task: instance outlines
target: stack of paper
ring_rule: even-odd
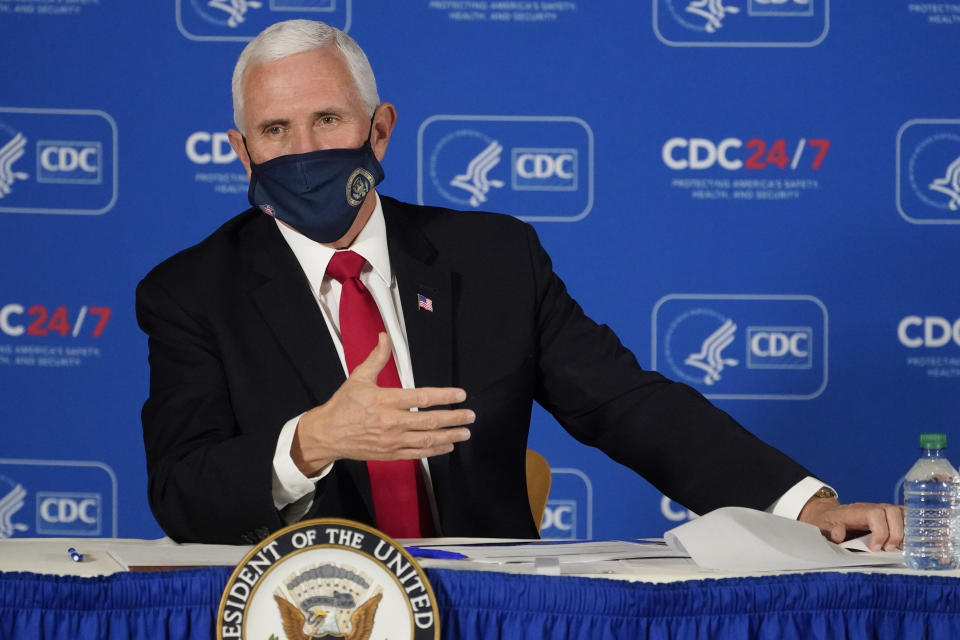
[[[734,571],[760,571],[818,569],[857,566],[903,565],[902,552],[869,552],[861,539],[838,545],[827,540],[815,526],[764,512],[740,507],[724,507],[666,532],[665,539],[669,546],[679,552],[686,552],[700,568]]]

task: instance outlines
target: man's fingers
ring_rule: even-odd
[[[383,407],[399,409],[424,408],[440,405],[454,404],[462,402],[466,399],[466,392],[459,388],[433,387],[421,387],[413,389],[382,388],[378,396],[378,404]]]
[[[889,537],[886,543],[883,547],[885,551],[894,551],[902,546],[904,530],[903,506],[885,505],[885,512],[889,533]]]
[[[846,536],[846,527],[842,524],[836,524],[831,527],[830,532],[830,538],[833,542],[838,544],[844,541]]]
[[[397,450],[411,450],[420,452],[419,457],[425,457],[422,452],[447,447],[466,440],[470,438],[470,430],[463,428],[457,428],[438,431],[422,432],[407,432]]]
[[[468,409],[460,409],[456,410],[438,410],[414,412],[400,410],[395,417],[395,424],[403,429],[411,431],[429,431],[471,424],[475,421],[475,415],[473,411]]]
[[[398,438],[394,446],[379,452],[373,457],[368,459],[387,460],[395,460],[424,458],[452,452],[455,444],[469,439],[470,433],[468,429],[446,429],[433,431],[408,431]]]
[[[870,551],[893,550],[902,542],[903,530],[903,518],[901,509],[893,505],[883,504],[857,503],[841,506],[838,511],[837,517],[831,519],[836,523],[845,525],[848,530],[870,530],[868,545]]]
[[[880,551],[887,542],[890,534],[885,510],[879,506],[867,507],[866,518],[871,534],[868,545],[871,551]]]
[[[396,459],[401,460],[427,458],[450,453],[454,450],[454,444],[438,446],[430,449],[411,449],[399,450]]]
[[[355,367],[350,376],[351,378],[358,379],[375,384],[380,372],[388,362],[391,355],[391,343],[385,331],[378,334],[378,342],[364,361]]]
[[[466,398],[466,393],[463,389],[448,387],[420,387],[413,389],[389,388],[380,388],[376,397],[376,406],[399,409],[426,408],[439,405],[462,403]],[[392,349],[390,340],[385,332],[379,332],[378,343],[363,362],[354,368],[349,378],[376,384],[378,376],[391,357]],[[464,424],[467,422],[460,422],[456,424]]]
[[[902,545],[903,537],[903,508],[890,504],[856,503],[845,505],[837,503],[833,505],[823,503],[812,505],[819,508],[809,512],[804,521],[818,526],[822,532],[834,542],[841,543],[850,533],[861,531],[870,531],[868,546],[871,551],[887,550],[891,551]],[[810,502],[801,515],[808,512]]]

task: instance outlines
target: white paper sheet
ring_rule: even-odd
[[[126,568],[147,566],[152,567],[236,566],[253,547],[242,545],[178,544],[166,537],[158,540],[126,543],[120,542],[109,544],[106,550],[109,555]]]
[[[714,511],[670,530],[664,536],[667,544],[678,551],[686,551],[700,568],[733,571],[758,571],[814,569],[861,566],[903,565],[902,552],[859,552],[846,549],[825,539],[815,526],[760,511],[738,507],[725,507]]]
[[[658,541],[635,542],[623,541],[598,541],[565,543],[531,542],[516,544],[492,544],[438,545],[433,548],[462,554],[472,561],[479,563],[497,563],[534,562],[539,558],[556,558],[560,564],[575,563],[588,563],[640,558],[687,557],[687,555]]]
[[[478,571],[533,575],[538,573],[550,575],[557,575],[551,566],[550,571],[538,571],[535,561],[522,562],[495,563],[483,561],[416,558],[419,565],[424,568],[433,569],[450,569],[464,571]],[[636,569],[625,561],[602,561],[598,562],[571,562],[557,563],[556,567],[559,568],[559,575],[581,576],[588,575],[631,575],[637,573]]]

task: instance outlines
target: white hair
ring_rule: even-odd
[[[244,107],[243,92],[244,74],[250,65],[270,62],[317,48],[335,45],[343,56],[370,117],[380,103],[374,74],[365,53],[353,39],[344,32],[319,21],[297,19],[278,22],[266,28],[244,48],[239,57],[232,76],[232,88],[234,121],[238,129],[243,133],[243,111]]]

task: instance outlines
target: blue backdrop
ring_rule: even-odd
[[[535,2],[479,0],[169,0],[145,4],[115,0],[0,0],[0,235],[0,535],[160,536],[147,505],[139,410],[147,391],[146,341],[134,322],[135,283],[157,262],[199,240],[246,206],[246,177],[225,139],[231,123],[230,73],[244,42],[270,22],[297,17],[318,18],[349,31],[369,54],[383,99],[396,104],[400,119],[385,161],[383,192],[413,202],[508,212],[532,221],[571,291],[595,319],[611,325],[643,364],[695,386],[756,433],[807,465],[851,500],[893,500],[898,481],[916,456],[916,434],[933,429],[954,436],[960,385],[960,302],[956,283],[960,204],[960,86],[956,81],[960,1],[864,3],[817,0],[633,0]],[[559,537],[657,536],[687,514],[629,471],[575,442],[542,411],[535,414],[530,445],[544,453],[556,471],[544,534]]]

